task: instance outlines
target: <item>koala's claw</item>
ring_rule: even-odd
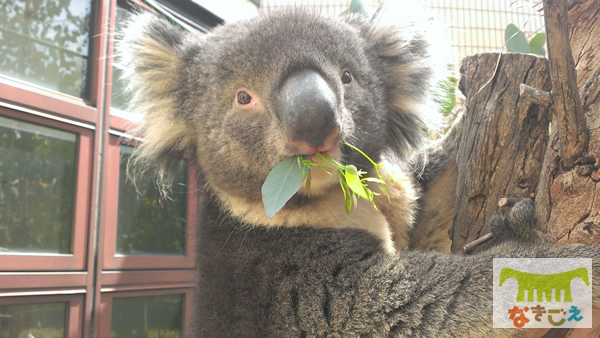
[[[491,232],[464,246],[463,251],[468,254],[485,251],[498,244],[503,242],[510,241],[526,244],[532,244],[537,242],[542,239],[537,233],[534,211],[534,207],[532,201],[528,199],[510,198],[503,198],[498,202],[499,210],[490,220],[488,224],[490,228]]]
[[[535,227],[534,208],[532,202],[527,199],[503,199],[506,203],[500,202],[501,210],[493,216],[489,223],[490,228],[496,242],[500,242],[510,240],[525,243],[531,243],[535,242],[539,239]]]

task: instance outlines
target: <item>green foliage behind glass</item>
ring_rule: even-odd
[[[0,338],[28,338],[32,337],[61,338],[65,337],[65,332],[67,309],[67,303],[63,302],[61,303],[31,304],[0,305]]]
[[[185,254],[186,231],[187,225],[187,167],[185,161],[181,161],[179,170],[175,179],[169,199],[163,199],[156,185],[154,176],[148,173],[144,177],[136,178],[135,186],[127,177],[127,163],[133,151],[131,147],[121,146],[121,157],[119,181],[119,195],[117,229],[117,253],[131,255],[150,255],[154,254],[167,255],[180,255]]]
[[[0,5],[0,73],[36,84],[68,94],[85,98],[87,89],[86,79],[87,75],[91,9],[91,0],[1,0]]]
[[[11,119],[0,117],[0,251],[63,253],[71,253],[71,238],[72,234],[75,194],[76,160],[76,135],[74,134]]]
[[[111,326],[111,337],[144,338],[174,338],[182,336],[183,313],[184,296],[181,294],[173,295],[149,296],[136,297],[118,298],[113,298]]]

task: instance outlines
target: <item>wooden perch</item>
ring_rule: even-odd
[[[467,244],[463,247],[463,252],[465,253],[469,253],[478,246],[492,239],[493,237],[492,233],[488,233],[471,242]]]
[[[581,155],[586,149],[589,137],[586,120],[578,91],[575,69],[575,65],[569,41],[568,16],[568,0],[543,0],[544,15],[548,45],[548,55],[552,85],[552,89],[550,93],[523,86],[521,88],[521,95],[530,99],[534,102],[544,106],[550,105],[552,113],[557,123],[560,141],[560,154],[564,168],[573,168]]]

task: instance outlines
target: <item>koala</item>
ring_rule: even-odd
[[[196,155],[206,186],[231,215],[244,223],[269,227],[288,226],[340,227],[365,229],[381,239],[383,247],[389,252],[407,247],[409,229],[413,223],[417,190],[399,166],[393,165],[383,157],[404,158],[410,148],[421,143],[421,125],[426,122],[418,108],[425,100],[433,74],[423,39],[394,40],[389,27],[375,28],[354,17],[342,26],[304,11],[261,23],[272,27],[268,30],[240,25],[222,27],[202,38],[181,35],[144,21],[153,22],[154,16],[139,17],[135,25],[149,28],[134,28],[124,35],[122,53],[131,58],[140,58],[138,51],[150,52],[146,42],[158,48],[154,52],[171,53],[172,59],[147,54],[151,60],[125,61],[124,71],[133,94],[132,109],[147,113],[138,134],[147,140],[141,147],[142,161],[148,158],[161,174],[169,172],[174,159],[190,146],[198,148]],[[320,151],[366,171],[372,170],[370,163],[358,153],[340,145],[341,140],[357,146],[373,159],[384,164],[387,172],[396,178],[389,188],[391,204],[382,194],[375,199],[381,211],[373,209],[367,201],[361,199],[351,217],[346,217],[343,194],[335,176],[314,170],[309,199],[303,189],[271,220],[265,214],[261,196],[261,187],[269,171],[281,160],[297,154],[310,155]],[[381,57],[371,60],[367,59],[359,34],[367,34],[376,43],[370,48]],[[195,112],[200,105],[207,111],[220,111],[219,118],[208,120]],[[193,76],[179,79],[174,74],[192,71],[181,63],[196,63]],[[212,51],[186,43],[195,38],[214,46]],[[311,19],[316,26],[310,28],[312,36],[322,29],[317,39],[298,32],[308,31],[307,24]],[[189,133],[191,124],[197,124],[202,131],[195,140]],[[217,44],[224,39],[235,45],[251,47],[233,51],[229,46]],[[192,88],[212,96],[210,101],[191,93]],[[168,63],[162,70],[172,75],[166,78],[157,71],[160,62]],[[147,41],[154,29],[162,29],[155,40]],[[190,91],[175,93],[184,80]],[[140,73],[135,67],[153,67],[152,72]],[[222,143],[197,143],[209,139],[221,139]],[[209,88],[219,88],[219,93],[207,93]],[[352,35],[340,40],[350,27]],[[238,30],[248,31],[248,37],[240,35]],[[223,168],[232,168],[235,172],[226,172]],[[235,92],[225,98],[225,91]],[[176,111],[181,112],[177,117],[170,115]],[[390,71],[403,76],[390,76]],[[218,57],[220,64],[212,63]],[[210,157],[210,161],[199,160]]]
[[[492,329],[492,257],[600,257],[600,247],[551,247],[535,239],[532,206],[523,200],[510,211],[493,218],[490,226],[499,236],[488,250],[469,256],[450,255],[434,251],[403,250],[422,247],[409,241],[423,239],[414,232],[446,233],[445,215],[431,215],[437,204],[423,199],[422,192],[443,187],[439,180],[453,179],[453,137],[440,146],[423,150],[408,161],[411,150],[422,144],[423,126],[428,119],[422,108],[427,106],[435,73],[427,36],[412,22],[401,20],[389,25],[380,12],[369,18],[360,16],[328,17],[296,8],[222,26],[205,35],[183,32],[177,27],[149,13],[138,13],[130,20],[117,46],[125,80],[132,97],[131,109],[145,114],[135,134],[144,140],[132,165],[139,170],[154,168],[163,186],[168,186],[178,160],[186,155],[198,170],[207,197],[198,231],[199,290],[190,336],[490,336],[510,336],[519,332]],[[391,204],[383,196],[377,196],[378,211],[363,200],[346,216],[343,194],[335,175],[313,172],[310,197],[303,186],[271,220],[266,216],[261,200],[261,187],[273,166],[290,156],[325,153],[343,163],[351,163],[372,175],[370,162],[342,142],[355,145],[396,177],[390,188]],[[599,261],[594,261],[594,283],[598,282]],[[594,288],[594,305],[600,304],[599,288]]]

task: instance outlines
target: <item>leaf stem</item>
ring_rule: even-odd
[[[343,144],[347,146],[356,151],[362,155],[368,160],[372,163],[372,165],[376,167],[380,165],[377,164],[368,156],[362,151],[354,146],[346,142],[343,142]]]

